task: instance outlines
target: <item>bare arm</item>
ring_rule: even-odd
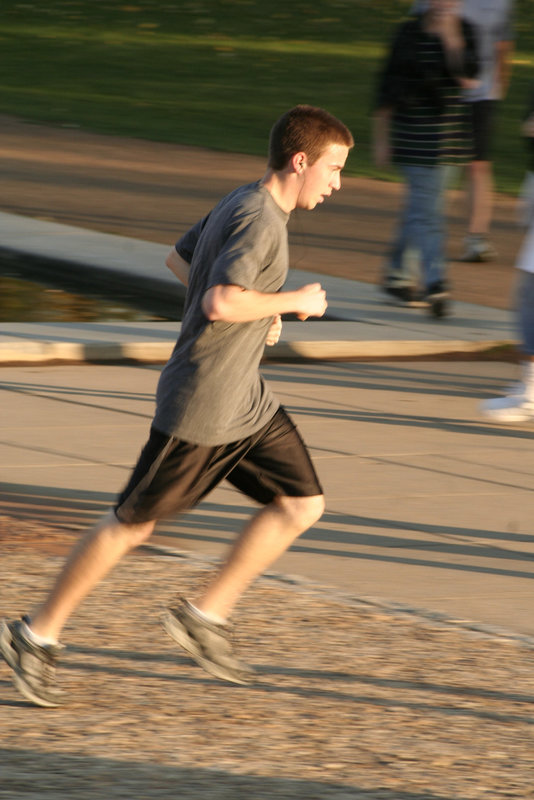
[[[498,95],[501,99],[506,96],[508,89],[510,80],[512,56],[514,49],[514,42],[504,40],[497,43],[497,63],[496,78]]]
[[[186,286],[188,285],[190,264],[183,259],[177,252],[174,247],[169,253],[165,261],[166,265],[181,282]]]
[[[373,148],[375,164],[379,167],[387,167],[391,161],[390,130],[392,110],[388,108],[381,108],[376,111],[373,117]]]
[[[473,79],[464,74],[466,42],[463,34],[461,20],[457,14],[446,10],[439,12],[429,13],[429,30],[433,32],[440,37],[442,44],[446,62],[449,70],[463,88],[474,88],[477,84]]]
[[[234,285],[217,285],[209,289],[205,294],[202,301],[202,309],[206,317],[211,321],[221,320],[228,322],[248,322],[287,313],[296,313],[300,319],[305,319],[309,316],[323,316],[327,308],[326,294],[319,283],[306,285],[294,291],[271,293],[264,293],[253,290],[245,290],[241,287]]]

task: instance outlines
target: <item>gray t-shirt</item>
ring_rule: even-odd
[[[196,444],[213,446],[239,440],[259,430],[273,417],[279,405],[260,375],[259,367],[272,317],[244,323],[210,322],[202,312],[201,301],[206,291],[212,286],[233,284],[249,290],[271,293],[281,290],[288,271],[287,214],[276,204],[271,195],[259,181],[239,188],[228,195],[203,219],[187,232],[176,245],[177,253],[191,265],[184,315],[180,335],[170,359],[161,373],[156,396],[156,412],[152,425],[163,432]]]

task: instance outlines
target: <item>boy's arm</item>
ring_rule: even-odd
[[[211,287],[204,295],[202,302],[202,309],[208,320],[240,323],[252,321],[287,313],[294,313],[303,320],[310,316],[322,317],[327,308],[326,293],[319,283],[305,285],[294,291],[285,291],[273,293],[264,293],[253,290],[246,290],[239,286],[227,284],[222,284]]]
[[[165,264],[182,283],[187,287],[189,282],[190,268],[196,246],[200,236],[210,216],[209,213],[185,233],[172,249],[165,260]]]
[[[169,253],[165,261],[166,265],[181,282],[187,287],[189,279],[190,264],[181,257],[174,247]]]

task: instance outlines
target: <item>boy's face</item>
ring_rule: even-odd
[[[300,176],[303,181],[298,195],[296,207],[311,210],[319,203],[323,202],[325,197],[329,197],[334,190],[339,190],[341,183],[341,171],[345,164],[349,150],[347,146],[339,144],[330,144],[323,152],[317,161],[311,166],[304,163]]]

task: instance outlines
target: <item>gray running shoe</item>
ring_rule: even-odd
[[[465,249],[459,259],[462,262],[487,262],[497,259],[497,253],[494,247],[484,235],[470,234],[465,239]]]
[[[13,671],[13,680],[16,687],[24,697],[39,706],[46,707],[56,707],[64,703],[64,693],[55,685],[56,663],[57,656],[64,648],[60,645],[39,646],[28,640],[22,631],[22,623],[24,619],[10,622],[3,620],[0,629],[0,652]]]
[[[179,605],[165,610],[162,617],[163,626],[172,639],[182,646],[196,662],[210,674],[220,679],[239,684],[247,684],[251,682],[254,672],[252,668],[238,660],[233,653],[232,648],[229,629],[225,626],[201,619],[193,610],[187,600],[182,600]]]

